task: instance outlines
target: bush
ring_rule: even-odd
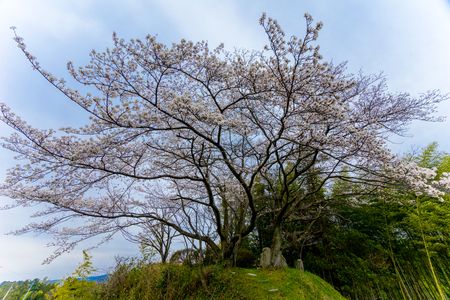
[[[258,257],[251,250],[244,248],[243,248],[238,251],[236,259],[236,266],[245,268],[254,267],[257,261]]]
[[[171,257],[170,260],[171,263],[186,264],[184,265],[192,266],[198,264],[201,260],[201,255],[199,251],[191,248],[186,248],[174,252]]]
[[[70,299],[91,300],[98,299],[97,294],[99,292],[97,283],[87,281],[86,279],[91,273],[95,271],[92,265],[91,256],[84,249],[83,254],[83,262],[78,266],[73,275],[65,279],[62,284],[57,286],[51,290],[47,297],[49,299],[58,299],[65,300]]]
[[[80,280],[73,277],[69,277],[63,281],[62,285],[58,286],[51,290],[47,298],[48,299],[68,300],[69,299],[89,300],[93,300],[98,299],[97,294],[97,284],[94,282],[90,282],[82,279]]]
[[[151,300],[162,299],[166,300],[177,299],[215,299],[225,292],[230,290],[229,279],[223,272],[223,268],[214,265],[208,266],[193,266],[174,264],[144,264],[135,260],[123,260],[118,262],[114,272],[109,277],[108,281],[100,286],[100,292],[97,299],[136,300]]]

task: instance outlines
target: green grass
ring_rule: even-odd
[[[193,267],[169,264],[165,265],[153,264],[154,265],[127,266],[125,265],[116,269],[105,284],[101,285],[98,298],[104,300],[112,299],[119,300],[150,300],[162,299],[166,300],[183,299],[201,299],[228,300],[237,299],[241,300],[252,299],[289,299],[300,300],[304,299],[319,300],[345,299],[330,285],[316,275],[295,269],[274,270],[260,269],[226,268],[216,265],[201,267]]]
[[[298,300],[307,299],[345,299],[329,284],[319,277],[308,272],[303,272],[296,269],[275,270],[249,269],[234,268],[221,271],[224,272],[229,272],[232,279],[230,283],[237,286],[234,287],[239,295],[237,299],[294,299]]]

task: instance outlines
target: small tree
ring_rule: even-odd
[[[72,276],[69,277],[64,280],[61,285],[56,286],[50,293],[49,298],[52,299],[59,299],[63,300],[70,299],[84,299],[88,300],[92,299],[96,299],[96,283],[94,282],[87,281],[87,277],[92,274],[95,270],[92,265],[91,257],[86,250],[83,250],[83,262],[77,267]]]
[[[142,229],[137,235],[133,235],[128,232],[126,234],[127,239],[131,241],[136,242],[140,244],[142,254],[145,256],[152,256],[152,253],[158,254],[160,258],[161,263],[166,263],[168,259],[174,239],[178,237],[179,233],[171,227],[167,225],[163,222],[159,222],[152,220],[149,221],[138,225]],[[167,210],[161,213],[161,217],[162,216],[167,220],[169,219],[168,212]]]
[[[40,223],[33,223],[20,232],[33,230],[51,232],[57,236],[57,255],[73,248],[78,241],[104,233],[106,241],[115,233],[140,224],[160,222],[190,239],[197,239],[226,260],[233,260],[242,239],[253,231],[261,212],[270,209],[274,216],[272,224],[272,265],[279,266],[281,254],[281,226],[297,205],[312,195],[334,178],[376,186],[397,185],[402,181],[436,195],[437,190],[428,184],[431,175],[414,165],[401,165],[385,146],[386,137],[401,133],[412,120],[430,120],[436,104],[446,98],[436,92],[429,92],[415,98],[406,93],[388,93],[384,77],[347,74],[344,64],[334,65],[324,61],[315,42],[322,24],[314,24],[311,16],[306,15],[306,34],[300,38],[296,36],[287,37],[276,21],[263,15],[259,21],[269,41],[262,51],[225,51],[223,45],[211,50],[206,42],[195,43],[184,40],[167,47],[152,36],[127,42],[113,34],[114,47],[103,52],[91,51],[91,64],[77,69],[69,62],[68,69],[74,79],[95,92],[84,95],[43,69],[18,35],[15,40],[34,68],[52,85],[90,116],[89,124],[80,128],[65,128],[58,132],[32,128],[2,104],[0,119],[17,132],[4,140],[4,147],[18,154],[22,163],[10,169],[2,191],[21,205],[40,203],[47,204],[39,216],[54,216]],[[269,206],[258,210],[255,203],[255,190],[258,180],[267,186],[271,196]],[[294,181],[301,191],[312,170],[320,170],[317,188],[301,195],[292,188]],[[69,229],[60,227],[62,223],[75,218],[84,218],[83,225]],[[160,203],[173,212],[169,219],[157,212]]]

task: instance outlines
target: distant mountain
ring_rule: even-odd
[[[101,283],[101,282],[105,282],[108,278],[108,274],[101,274],[103,275],[90,276],[86,278],[87,281],[91,281]],[[6,281],[0,282],[0,287],[4,286],[5,285],[9,285],[13,283],[22,283],[28,281],[32,281],[30,280],[19,280],[15,281]],[[50,283],[58,283],[65,279],[56,279],[50,280],[44,279],[45,282]],[[40,279],[38,280],[42,281],[42,279]],[[33,280],[37,280],[38,279],[33,279]]]
[[[86,278],[87,281],[91,281],[101,283],[101,282],[105,282],[108,278],[108,274],[101,274],[103,275],[90,276]],[[47,282],[52,283],[58,283],[62,281],[64,279],[56,279],[54,280],[50,280]]]
[[[87,281],[103,282],[107,281],[108,277],[108,274],[102,274],[104,275],[91,276],[87,277]]]

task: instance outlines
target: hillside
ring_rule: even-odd
[[[231,272],[234,277],[231,284],[236,290],[236,294],[245,299],[335,299],[345,299],[329,284],[317,276],[308,272],[302,272],[296,269],[276,270],[246,269],[237,268],[224,272]],[[238,296],[236,299],[240,299]]]
[[[316,275],[295,269],[273,270],[235,268],[224,268],[217,266],[207,266],[202,269],[177,265],[143,265],[145,266],[127,268],[126,266],[119,267],[114,273],[110,275],[109,279],[101,288],[100,299],[137,299],[141,300],[148,299],[284,299],[293,299],[297,300],[306,299],[316,300],[323,299],[345,299],[330,285]]]
[[[237,299],[241,300],[250,299],[268,299],[323,300],[345,299],[330,285],[317,276],[307,272],[302,272],[296,269],[270,270],[235,268],[224,268],[217,266],[209,266],[202,268],[177,265],[153,265],[130,266],[120,265],[111,276],[90,276],[90,283],[78,281],[78,283],[71,280],[59,283],[59,287],[55,286],[56,282],[41,281],[5,282],[0,285],[0,298],[6,295],[11,285],[14,285],[5,299],[10,300],[22,299],[26,293],[29,300],[55,299],[118,299],[134,300],[175,299]],[[30,286],[34,287],[27,293]]]

